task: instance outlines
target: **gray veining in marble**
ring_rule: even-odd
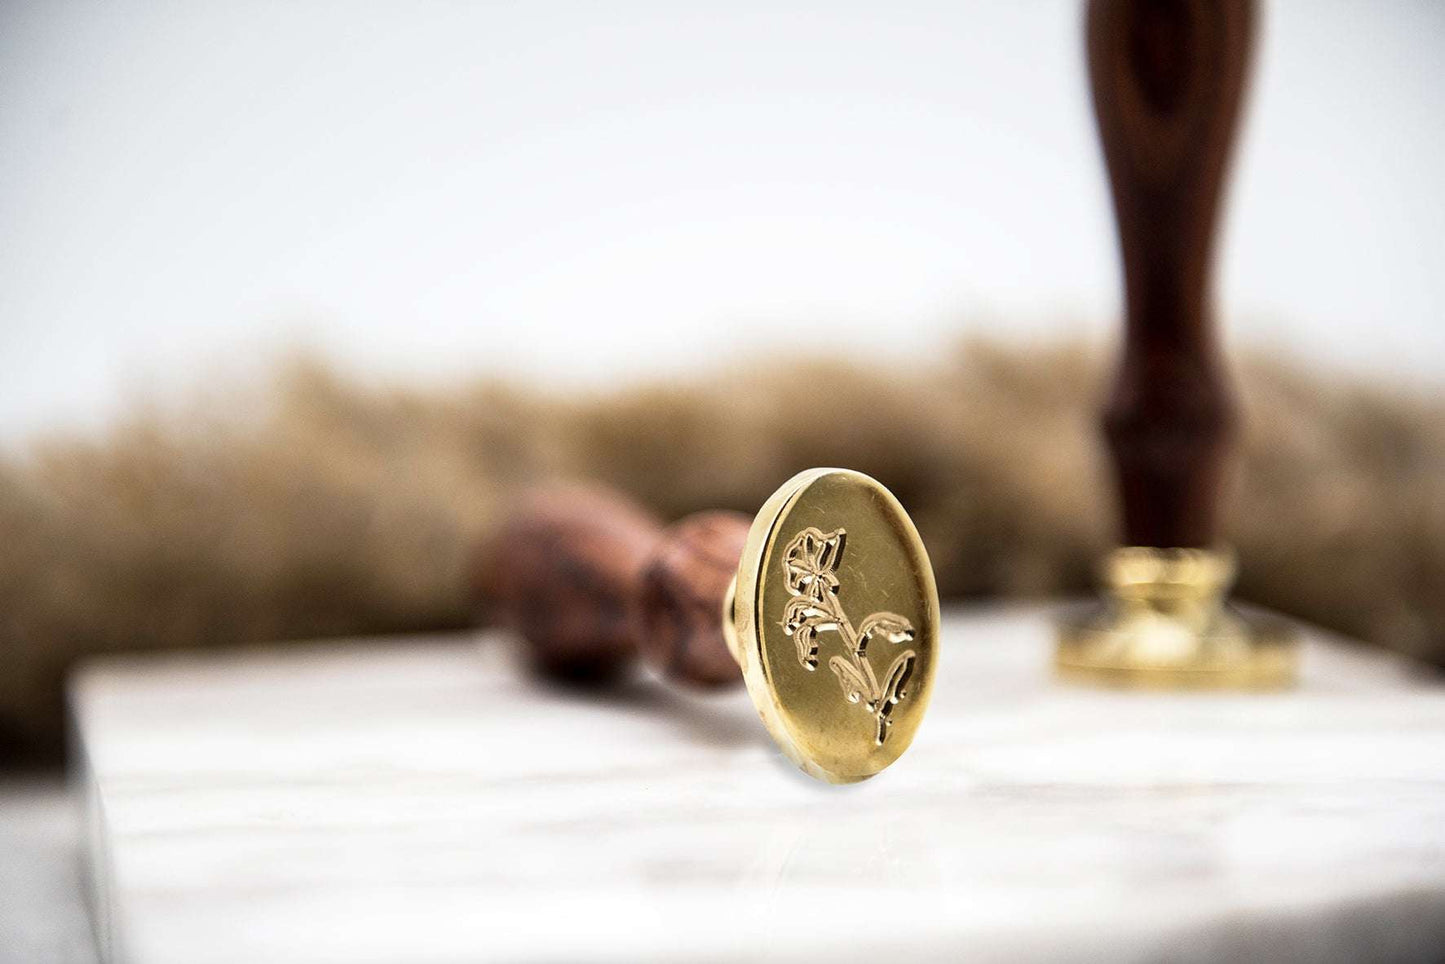
[[[71,695],[88,767],[99,922],[107,959],[140,962],[435,962],[501,960],[988,960],[1437,959],[1445,938],[1445,686],[1395,659],[1311,636],[1298,690],[1279,695],[1122,693],[1061,686],[1049,677],[1050,623],[1039,609],[956,611],[948,618],[934,705],[910,753],[881,777],[855,787],[824,787],[796,773],[773,750],[744,693],[694,698],[641,679],[600,697],[540,686],[518,669],[506,640],[489,634],[333,644],[238,654],[99,662],[76,676]]]

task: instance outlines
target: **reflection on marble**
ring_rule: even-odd
[[[824,786],[797,773],[773,750],[744,693],[693,698],[641,679],[599,697],[539,686],[516,667],[508,641],[494,634],[363,641],[224,656],[150,658],[94,664],[75,677],[72,693],[93,817],[92,860],[103,954],[138,962],[597,960],[883,960],[1437,959],[1445,932],[1445,686],[1393,659],[1312,635],[1305,646],[1301,688],[1280,695],[1147,695],[1065,687],[1049,678],[1050,622],[1040,609],[956,611],[946,620],[934,705],[907,757],[880,777],[853,787]]]

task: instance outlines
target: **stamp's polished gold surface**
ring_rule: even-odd
[[[920,538],[903,508],[881,484],[861,473],[838,469],[812,469],[793,477],[770,498],[755,517],[723,615],[727,637],[759,714],[782,751],[808,774],[837,784],[869,778],[896,760],[908,747],[927,708],[937,657],[939,606],[932,570]]]
[[[1114,551],[1105,564],[1106,595],[1103,607],[1084,619],[1068,620],[1061,627],[1055,662],[1059,675],[1067,679],[1132,687],[1165,688],[1273,689],[1291,685],[1296,673],[1295,640],[1291,628],[1280,620],[1240,613],[1225,605],[1225,597],[1235,575],[1234,561],[1230,553],[1198,549],[1159,549],[1147,547],[1125,547]]]

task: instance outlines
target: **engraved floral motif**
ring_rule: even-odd
[[[837,632],[844,642],[845,654],[830,657],[827,664],[839,681],[845,699],[863,706],[876,720],[876,743],[881,746],[887,738],[893,710],[908,695],[905,688],[917,657],[911,648],[897,655],[880,682],[868,659],[867,648],[872,639],[879,636],[896,645],[913,640],[916,631],[905,617],[889,612],[873,612],[853,627],[838,598],[840,587],[837,571],[842,560],[847,532],[841,528],[827,533],[810,526],[799,533],[787,546],[782,561],[786,586],[791,597],[785,607],[782,625],[794,641],[800,666],[812,672],[818,665],[818,636],[824,632]]]

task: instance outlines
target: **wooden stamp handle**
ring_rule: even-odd
[[[511,627],[527,638],[535,664],[547,674],[576,679],[613,675],[639,654],[660,673],[684,683],[709,687],[740,682],[741,676],[723,637],[722,607],[752,520],[736,512],[699,512],[666,529],[647,511],[618,494],[599,489],[576,487],[537,492],[517,506],[478,555],[473,588],[496,622]]]
[[[1125,545],[1204,548],[1214,543],[1220,487],[1234,438],[1235,408],[1214,339],[1208,299],[1220,198],[1243,92],[1255,21],[1253,0],[1089,0],[1086,38],[1093,99],[1111,184],[1125,276],[1125,342],[1119,371],[1103,420],[1119,486]]]

